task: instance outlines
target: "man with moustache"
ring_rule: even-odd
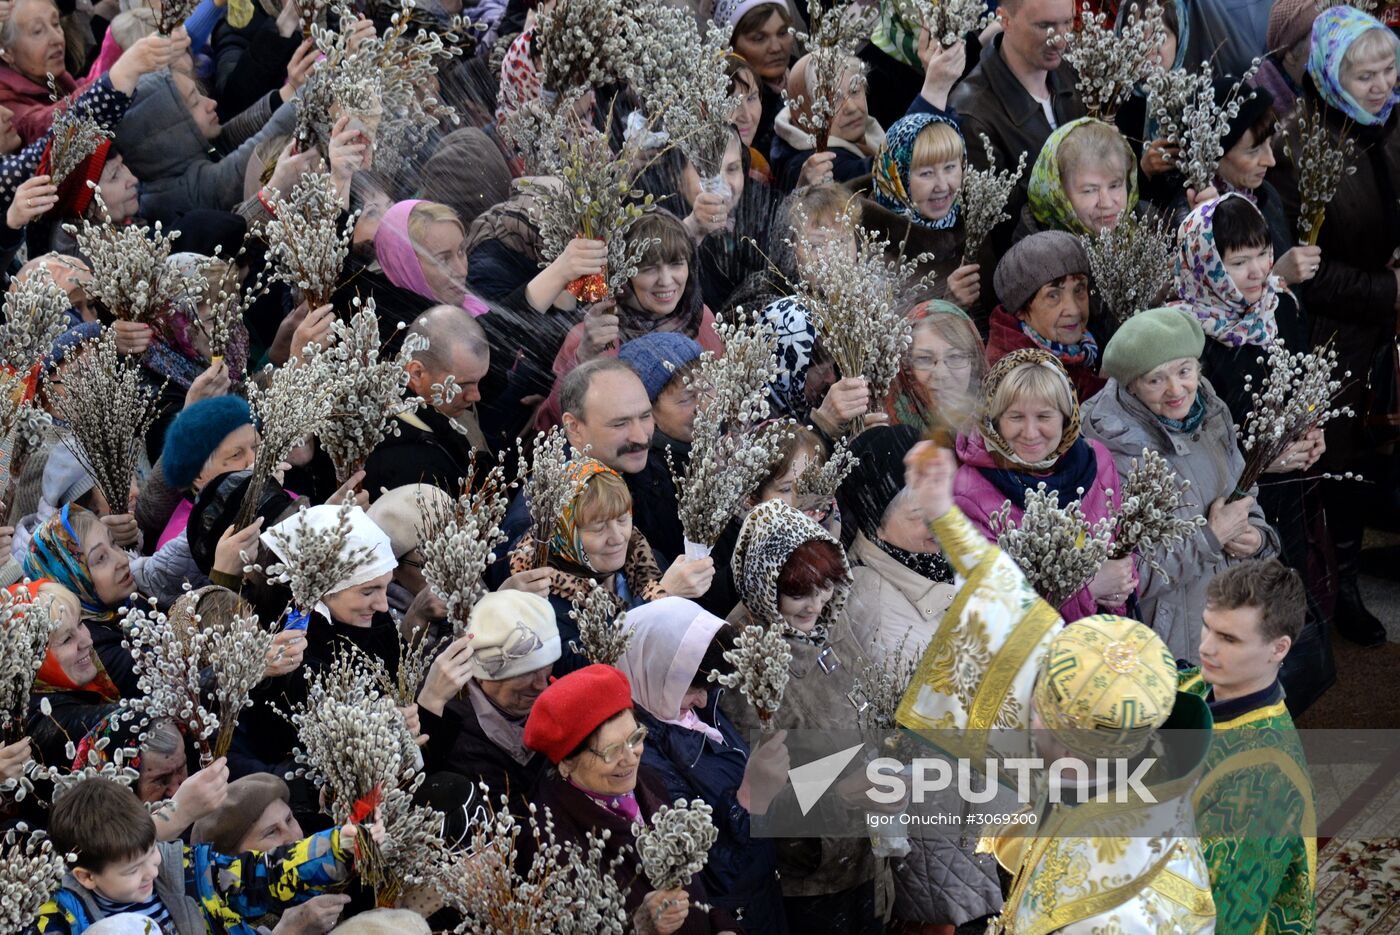
[[[652,543],[681,539],[679,514],[672,487],[659,483],[658,473],[667,470],[663,460],[649,457],[655,426],[652,399],[637,372],[621,358],[605,357],[592,359],[569,372],[561,386],[562,426],[575,457],[584,452],[622,475],[634,497],[633,524]],[[502,525],[512,549],[529,526],[528,507],[522,494],[513,502]],[[713,574],[713,560],[707,558],[694,560],[693,583]],[[500,560],[491,570],[491,576],[498,584],[509,571]],[[656,495],[662,488],[672,489],[669,502]],[[497,554],[509,554],[509,547]]]

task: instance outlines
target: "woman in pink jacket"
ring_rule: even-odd
[[[1120,484],[1112,456],[1101,443],[1081,437],[1079,409],[1074,389],[1062,364],[1051,354],[1038,348],[1013,351],[993,364],[983,383],[977,430],[957,437],[957,452],[961,465],[955,480],[954,493],[957,507],[992,540],[991,516],[1010,501],[1012,521],[1020,524],[1026,492],[1043,483],[1049,490],[1058,491],[1061,506],[1077,500],[1084,517],[1091,526],[1118,509]],[[1138,585],[1131,558],[1105,561],[1091,582],[1058,607],[1066,623],[1102,612],[1123,614]]]

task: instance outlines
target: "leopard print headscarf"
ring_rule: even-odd
[[[1072,447],[1080,435],[1080,410],[1076,392],[1063,365],[1053,354],[1038,348],[1024,348],[1007,354],[990,367],[982,383],[978,428],[988,449],[1009,463],[1023,469],[1035,470],[1049,470]],[[1065,422],[1059,446],[1043,461],[1033,464],[1024,463],[1016,456],[1012,447],[1000,434],[990,413],[991,405],[1002,382],[1020,367],[1028,365],[1041,366],[1055,373],[1063,383],[1070,399],[1071,411]]]
[[[850,588],[851,571],[844,552],[837,541],[821,525],[779,499],[762,502],[749,514],[741,529],[733,555],[732,564],[736,589],[745,606],[755,618],[769,625],[780,625],[787,637],[820,645],[841,613]],[[835,583],[835,592],[821,613],[811,633],[803,633],[787,623],[779,611],[778,581],[784,565],[798,547],[812,540],[823,540],[833,544],[842,558],[843,570],[842,580]]]

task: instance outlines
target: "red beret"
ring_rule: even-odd
[[[97,183],[108,160],[112,143],[110,139],[103,139],[94,152],[87,157],[63,180],[58,189],[59,200],[54,210],[55,217],[70,217],[81,218],[93,199],[93,189],[88,186],[89,182]],[[40,175],[48,171],[49,149],[47,146],[40,164]]]
[[[557,764],[567,757],[601,725],[617,714],[632,707],[631,684],[622,672],[608,665],[593,664],[554,680],[534,702],[525,726],[524,743],[527,748],[543,753],[552,763]]]

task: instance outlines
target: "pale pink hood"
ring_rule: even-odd
[[[627,612],[624,626],[635,627],[629,647],[617,665],[631,683],[634,702],[660,720],[673,721],[679,717],[681,703],[699,668],[707,648],[724,621],[692,601],[678,597],[665,597]]]

